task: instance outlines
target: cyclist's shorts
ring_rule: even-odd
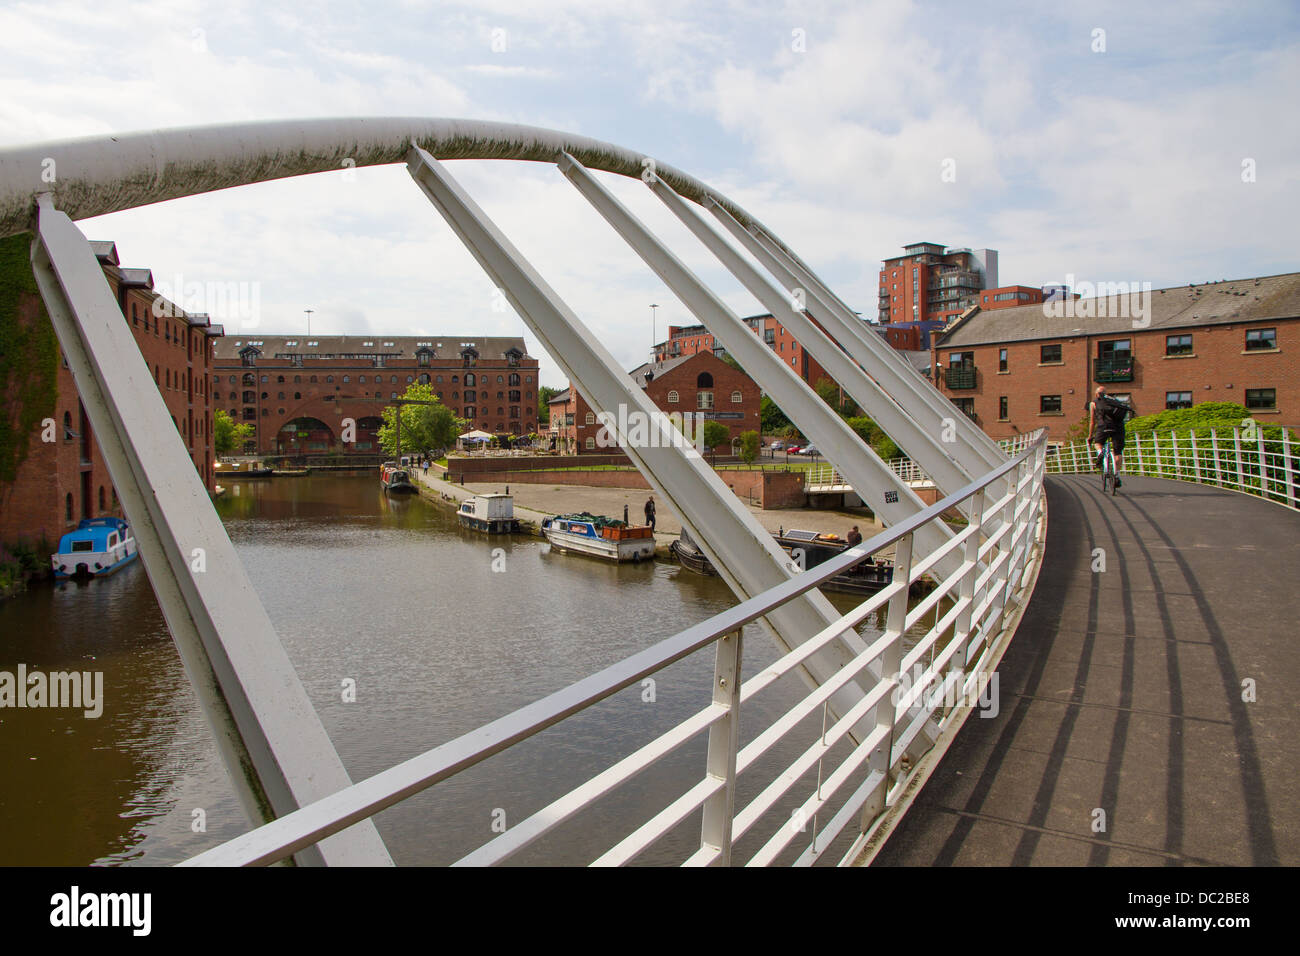
[[[1114,454],[1119,455],[1123,453],[1125,441],[1125,434],[1124,430],[1110,430],[1104,429],[1095,433],[1092,439],[1093,444],[1103,444],[1107,437],[1111,438],[1112,447]]]

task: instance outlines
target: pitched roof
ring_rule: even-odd
[[[684,355],[660,362],[646,363],[634,369],[628,373],[639,387],[646,388],[646,377],[647,373],[653,371],[654,377],[658,377],[667,372],[703,354],[711,354],[698,352]]]
[[[379,334],[347,335],[272,335],[253,331],[235,338],[226,337],[215,346],[216,359],[237,359],[240,350],[250,344],[256,346],[264,356],[270,357],[279,354],[299,354],[305,357],[349,355],[381,355],[387,358],[415,358],[417,349],[428,346],[439,359],[459,358],[463,349],[473,348],[482,359],[503,359],[511,349],[517,350],[524,358],[528,357],[523,337],[477,337],[458,335],[431,335],[399,336]]]
[[[968,311],[935,340],[938,348],[1070,337],[1241,323],[1300,317],[1300,272],[1273,276],[1247,278],[1145,291],[1129,296],[1124,294],[1086,299],[1057,301],[989,311]]]

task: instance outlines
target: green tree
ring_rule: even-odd
[[[227,455],[242,448],[245,443],[252,439],[254,430],[252,423],[240,423],[231,418],[223,409],[219,409],[214,413],[213,426],[213,436],[214,452],[218,455]]]
[[[706,447],[717,447],[726,443],[729,437],[729,429],[718,421],[706,421],[703,428],[703,439]]]
[[[881,459],[887,461],[892,458],[899,457],[902,453],[896,443],[868,416],[857,416],[846,419],[846,423],[866,442]]]
[[[753,430],[743,432],[739,437],[740,445],[740,456],[746,465],[752,465],[757,457],[761,442],[758,432]]]
[[[541,386],[538,393],[538,417],[539,425],[549,425],[549,400],[563,390],[546,386]]]
[[[783,434],[792,427],[790,420],[768,395],[763,394],[760,401],[760,416],[762,429],[765,434]]]
[[[409,400],[428,401],[430,405],[401,405],[401,447],[407,451],[429,452],[436,449],[451,447],[469,424],[455,415],[450,409],[437,400],[430,385],[415,383],[408,386],[402,397]],[[385,453],[396,456],[397,452],[397,414],[399,406],[389,405],[383,409],[383,423],[378,432],[378,440]]]

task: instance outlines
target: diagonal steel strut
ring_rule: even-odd
[[[566,177],[700,321],[716,335],[752,378],[761,384],[775,402],[845,475],[889,524],[896,524],[925,509],[926,505],[793,370],[754,335],[739,316],[733,312],[573,157],[564,153],[558,165]],[[930,525],[917,533],[925,554],[937,548],[953,535],[943,526]],[[937,568],[943,575],[957,568],[959,557],[953,554]]]
[[[874,333],[818,279],[764,234],[758,235],[747,229],[719,204],[706,199],[706,207],[722,224],[791,294],[800,288],[812,316],[835,341],[905,409],[910,411],[922,426],[938,434],[949,422],[961,439],[953,444],[952,455],[969,475],[982,474],[1006,462],[1006,455],[980,429],[967,419],[930,383],[917,374],[896,351]]]
[[[408,172],[551,355],[596,410],[623,420],[665,421],[663,415],[568,306],[434,157],[414,145],[408,156]],[[624,449],[656,492],[663,496],[698,542],[708,551],[722,577],[740,597],[751,597],[788,579],[791,573],[789,558],[694,449],[679,442],[625,442]],[[814,591],[775,610],[766,618],[784,650],[792,649],[840,617],[821,592]],[[852,628],[808,660],[804,679],[812,687],[827,679],[865,646]],[[860,697],[863,687],[841,695],[834,705],[846,711]]]
[[[709,227],[701,215],[690,208],[687,202],[662,179],[655,177],[648,186],[731,273],[813,357],[844,390],[933,480],[942,497],[965,485],[975,477],[953,458],[941,439],[922,426],[819,327],[781,291],[721,236]],[[970,506],[964,502],[963,513]]]
[[[38,200],[37,234],[32,247],[32,267],[62,349],[139,548],[149,579],[242,805],[255,824],[262,824],[352,785],[350,779],[285,652],[168,414],[163,399],[84,235],[45,195]],[[344,865],[391,865],[391,860],[372,822],[368,820],[296,854],[297,863]]]

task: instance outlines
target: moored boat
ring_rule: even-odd
[[[57,552],[51,556],[52,571],[57,579],[65,579],[79,575],[101,577],[115,572],[138,556],[138,548],[125,519],[115,517],[101,517],[81,520],[76,530],[63,534]]]
[[[505,494],[494,493],[473,496],[462,502],[457,512],[458,520],[463,527],[490,534],[512,533],[519,531],[518,522],[513,515],[513,496]]]
[[[811,531],[792,529],[773,534],[778,544],[785,550],[805,569],[814,567],[847,549],[849,545],[844,539]],[[879,591],[892,581],[893,565],[886,561],[875,562],[869,559],[843,572],[821,585],[824,590],[858,594],[870,594]],[[670,550],[684,567],[697,573],[716,575],[717,571],[709,559],[683,529],[681,538],[670,546]]]
[[[553,516],[542,521],[542,531],[553,547],[617,562],[637,562],[654,558],[655,540],[650,526],[631,526],[619,520],[585,513]]]
[[[393,462],[387,462],[380,468],[380,476],[381,484],[386,491],[391,494],[400,494],[415,493],[417,490],[407,470],[400,468]]]
[[[796,529],[787,529],[776,536],[777,543],[805,570],[816,566],[850,548],[846,540],[835,535]],[[830,579],[822,587],[828,590],[861,594],[875,593],[892,582],[893,564],[883,561],[876,563],[871,557]]]

